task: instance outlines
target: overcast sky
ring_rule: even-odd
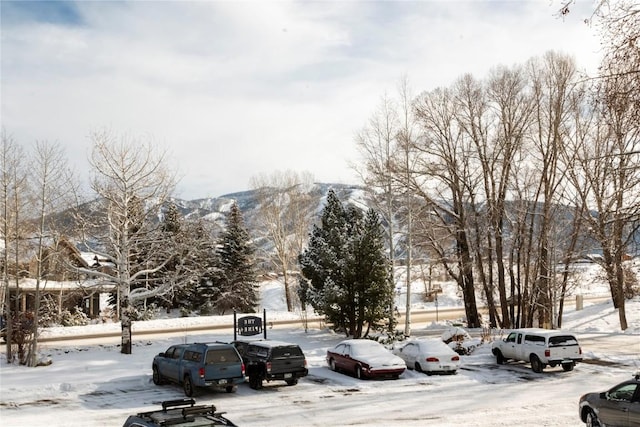
[[[599,59],[598,31],[582,22],[593,6],[593,0],[577,0],[576,8],[564,21],[554,16],[560,0],[500,1],[254,1],[14,2],[1,0],[1,118],[4,131],[25,147],[37,140],[59,142],[81,177],[86,176],[91,131],[107,128],[116,133],[152,139],[168,153],[180,179],[177,196],[186,199],[213,197],[248,189],[251,176],[285,170],[308,171],[320,182],[359,183],[350,166],[358,159],[354,138],[378,105],[385,92],[394,96],[399,82],[406,75],[414,93],[452,84],[464,72],[483,78],[492,66],[517,64],[552,49],[573,55],[580,67],[594,73]]]

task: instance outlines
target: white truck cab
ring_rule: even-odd
[[[552,367],[561,365],[565,371],[571,371],[577,362],[582,361],[582,352],[578,340],[574,334],[565,331],[534,328],[525,328],[511,331],[503,340],[494,341],[492,345],[492,352],[496,357],[497,364],[503,364],[508,360],[530,362],[533,372],[540,373],[548,365]]]

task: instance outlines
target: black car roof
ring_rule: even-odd
[[[136,417],[147,423],[159,426],[180,425],[227,425],[234,426],[234,424],[220,415],[224,413],[217,413],[215,405],[195,405],[195,400],[191,399],[182,399],[162,402],[162,409],[138,413]]]
[[[235,342],[248,344],[271,348],[276,347],[299,347],[298,344],[281,341],[275,340],[236,340]]]

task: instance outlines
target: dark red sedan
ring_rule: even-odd
[[[406,364],[401,358],[393,354],[378,342],[366,339],[349,339],[341,342],[331,349],[327,351],[326,359],[330,369],[353,375],[357,378],[361,379],[370,378],[391,378],[396,379],[406,370]]]

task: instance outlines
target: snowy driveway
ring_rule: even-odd
[[[462,357],[462,367],[457,375],[431,376],[407,370],[397,381],[363,381],[331,371],[326,367],[325,351],[345,337],[327,331],[273,330],[271,338],[300,343],[307,357],[311,374],[292,387],[279,383],[266,383],[263,390],[251,390],[247,384],[239,386],[237,393],[203,391],[196,398],[199,403],[213,403],[232,420],[242,426],[343,426],[347,425],[406,426],[581,426],[577,414],[577,399],[587,391],[603,390],[630,376],[638,367],[638,352],[629,351],[640,346],[639,335],[585,333],[582,345],[586,356],[593,363],[580,363],[573,372],[565,372],[560,368],[547,368],[543,374],[534,374],[526,364],[496,365],[488,346],[481,346],[471,355]],[[137,342],[131,355],[122,355],[117,346],[111,345],[58,348],[52,343],[49,349],[54,363],[48,367],[30,368],[3,364],[1,374],[0,424],[7,426],[121,426],[127,415],[158,406],[161,401],[183,397],[181,387],[173,385],[157,386],[152,384],[150,366],[153,356],[175,342],[175,338],[152,342]],[[225,335],[190,336],[195,341],[229,340]]]

